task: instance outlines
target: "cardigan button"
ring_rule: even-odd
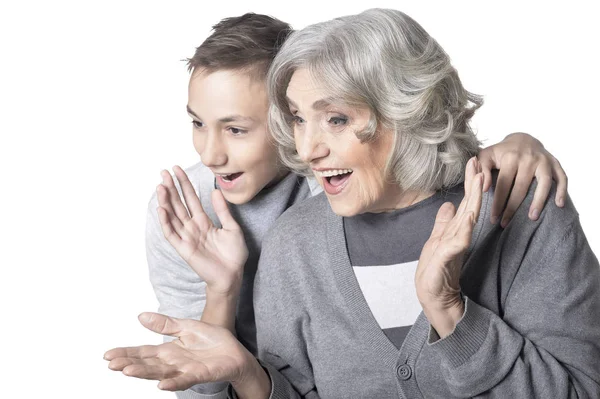
[[[402,364],[404,365],[400,365],[397,369],[397,374],[401,380],[407,380],[411,378],[412,374],[412,370],[410,366],[406,364]]]

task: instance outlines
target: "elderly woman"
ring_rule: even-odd
[[[265,241],[255,282],[255,305],[259,362],[225,329],[200,322],[143,314],[140,320],[155,331],[180,337],[172,345],[125,350],[125,374],[161,380],[162,389],[183,389],[202,381],[231,381],[236,395],[245,398],[323,398],[580,397],[600,397],[600,268],[587,242],[572,203],[568,199],[563,210],[548,202],[536,223],[526,222],[534,188],[507,227],[489,223],[493,189],[483,194],[483,178],[476,156],[480,145],[467,124],[482,101],[464,89],[444,50],[415,21],[398,11],[376,9],[308,27],[291,35],[275,59],[270,72],[271,130],[280,146],[280,155],[288,167],[315,175],[325,192],[292,208],[281,217]]]

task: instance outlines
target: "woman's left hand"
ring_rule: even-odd
[[[109,361],[109,368],[116,371],[121,371],[127,376],[160,381],[158,387],[163,390],[176,391],[185,390],[196,384],[211,382],[230,381],[240,397],[264,398],[269,397],[270,383],[268,376],[254,357],[233,335],[228,329],[191,319],[179,319],[155,313],[146,312],[140,315],[139,320],[147,328],[155,332],[176,337],[173,341],[157,345],[148,345],[133,347],[115,348],[105,353],[104,359]]]
[[[536,178],[538,184],[528,213],[531,220],[537,220],[544,206],[552,185],[552,179],[557,182],[555,201],[557,206],[563,207],[567,192],[568,181],[565,172],[556,158],[546,150],[540,141],[525,133],[514,133],[509,135],[501,142],[481,150],[478,157],[484,174],[483,192],[487,192],[492,183],[491,169],[500,169],[496,185],[491,214],[491,222],[496,223],[501,216],[501,226],[505,228],[526,196],[534,177]]]
[[[450,334],[464,313],[464,304],[460,295],[460,286],[459,281],[464,255],[470,245],[473,229],[478,218],[481,206],[483,187],[483,173],[476,173],[481,168],[476,158],[472,158],[467,164],[465,182],[465,195],[457,211],[452,203],[448,202],[443,204],[439,209],[431,236],[424,246],[420,257],[415,276],[416,292],[424,312],[430,323],[441,338]]]

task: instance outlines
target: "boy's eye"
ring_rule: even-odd
[[[348,120],[348,118],[344,117],[332,117],[328,119],[327,122],[336,126],[339,126],[347,124]]]
[[[192,123],[195,128],[199,129],[203,127],[204,127],[203,123],[199,121],[193,120]]]
[[[240,129],[240,128],[231,127],[227,129],[234,135],[239,135],[247,133],[247,130]]]

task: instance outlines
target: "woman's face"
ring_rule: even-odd
[[[312,79],[306,69],[297,69],[292,77],[286,92],[292,117],[296,148],[301,159],[309,165],[318,181],[323,188],[334,212],[342,216],[352,216],[367,212],[380,212],[406,206],[406,197],[399,187],[386,173],[386,162],[393,146],[393,133],[389,131],[380,131],[374,140],[362,143],[356,135],[366,127],[369,120],[370,112],[367,107],[359,108],[333,103],[322,87]]]

